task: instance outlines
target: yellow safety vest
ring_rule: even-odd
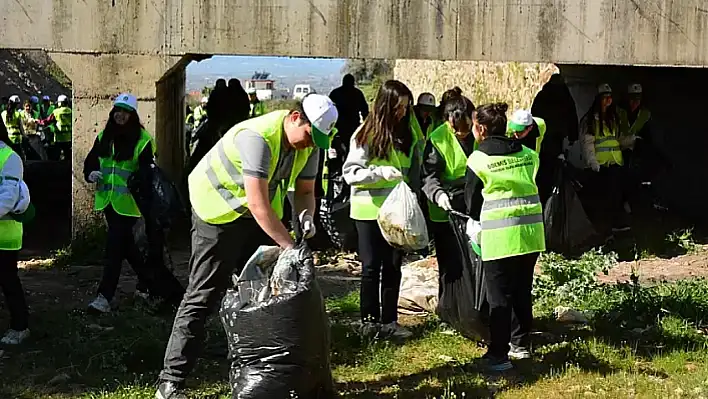
[[[198,125],[201,121],[206,115],[206,111],[203,106],[196,106],[193,112],[194,122],[195,125]]]
[[[594,134],[595,140],[595,149],[596,159],[599,165],[603,165],[607,166],[614,165],[623,165],[623,159],[617,132],[617,126],[610,127],[604,124],[601,132],[599,119],[595,119],[595,130]]]
[[[304,168],[314,148],[296,150],[290,178],[283,181],[272,180],[276,171],[281,149],[281,143],[284,135],[283,123],[290,111],[275,111],[260,117],[250,119],[233,126],[205,156],[191,173],[188,179],[190,200],[195,213],[202,220],[211,224],[224,224],[234,221],[248,211],[248,204],[244,187],[243,174],[240,154],[235,144],[235,137],[244,130],[251,130],[261,134],[269,147],[271,154],[268,176],[269,195],[273,209],[279,218],[283,218],[283,210],[288,188],[294,187],[297,177]]]
[[[523,146],[521,152],[500,156],[491,156],[479,151],[472,152],[466,165],[482,180],[484,186],[482,194],[484,200],[480,217],[482,229],[481,238],[482,260],[487,261],[545,251],[545,240],[542,207],[535,179],[539,166],[539,155],[534,151]]]
[[[636,119],[632,125],[629,126],[628,111],[620,108],[618,110],[619,118],[620,116],[621,130],[622,134],[630,136],[638,134],[646,124],[651,119],[651,115],[650,111],[644,108],[640,108]]]
[[[72,141],[72,111],[70,108],[63,106],[52,111],[56,121],[55,141],[59,143],[70,142]]]
[[[22,118],[20,110],[16,110],[10,115],[8,115],[8,110],[4,110],[1,115],[4,124],[5,124],[10,140],[13,144],[17,144],[21,143],[22,139],[21,128]]]
[[[350,217],[355,220],[376,220],[381,206],[398,182],[394,181],[387,181],[382,179],[378,182],[367,184],[352,185],[351,190]],[[409,154],[405,154],[392,148],[388,159],[370,159],[367,166],[392,166],[400,170],[405,179],[408,183],[408,175],[413,164],[419,167],[421,161],[423,148],[425,141],[416,117],[412,109],[409,111],[409,127],[413,136],[413,140]],[[355,146],[356,134],[352,136],[352,146]]]
[[[118,214],[130,217],[140,217],[141,213],[127,183],[131,175],[138,170],[140,154],[151,141],[151,137],[147,131],[141,130],[141,136],[136,145],[132,159],[121,161],[115,161],[113,152],[112,156],[108,158],[99,158],[100,166],[100,170],[103,175],[102,181],[98,184],[95,196],[95,210],[99,211],[104,209],[110,204]],[[101,131],[98,136],[100,142],[104,131]]]
[[[21,222],[16,221],[9,215],[0,216],[0,250],[4,250],[8,251],[13,250],[18,250],[22,248],[23,226]],[[4,180],[10,178],[4,176],[2,173],[7,160],[15,153],[9,146],[0,149],[0,184]]]
[[[448,121],[430,133],[429,139],[431,143],[444,159],[445,163],[445,169],[441,177],[441,182],[444,190],[448,190],[452,188],[465,186],[465,181],[467,156],[455,135],[454,130]],[[428,207],[430,220],[436,222],[448,222],[448,213],[439,207],[433,202],[429,200]]]

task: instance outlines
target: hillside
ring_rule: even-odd
[[[54,100],[59,94],[71,95],[71,82],[61,70],[49,57],[44,51],[28,51],[0,50],[0,96],[4,97],[16,94],[25,99],[32,95],[50,95]]]

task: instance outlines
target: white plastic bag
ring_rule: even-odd
[[[481,223],[470,218],[467,222],[466,227],[466,233],[473,251],[478,255],[481,255],[481,233],[482,229],[481,227]]]
[[[392,191],[380,208],[377,220],[383,236],[390,245],[396,248],[411,251],[416,251],[427,247],[429,243],[427,228],[425,217],[418,203],[416,195],[405,182],[400,182]]]

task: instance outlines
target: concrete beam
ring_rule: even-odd
[[[55,52],[86,53],[124,53],[138,55],[230,54],[323,57],[508,61],[588,64],[627,64],[708,66],[708,13],[703,0],[664,1],[642,0],[506,0],[484,1],[454,0],[413,1],[407,0],[123,0],[0,0],[4,11],[0,28],[0,42],[6,48],[43,49]]]
[[[72,237],[77,239],[90,225],[95,224],[99,215],[93,211],[93,186],[85,182],[83,175],[83,163],[98,134],[104,127],[115,96],[122,92],[130,92],[138,97],[138,112],[146,129],[153,134],[158,131],[158,149],[171,153],[170,147],[176,144],[169,139],[168,129],[172,132],[170,136],[184,136],[180,127],[166,123],[176,115],[157,112],[157,84],[169,70],[175,78],[167,80],[182,87],[178,90],[184,91],[184,62],[180,57],[100,55],[86,54],[49,53],[52,58],[72,80],[73,90],[72,183],[73,206],[72,211]],[[183,98],[179,104],[166,104],[162,107],[181,107],[181,113],[184,113]],[[165,96],[165,104],[171,97]]]

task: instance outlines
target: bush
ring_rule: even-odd
[[[597,274],[601,272],[606,273],[617,264],[617,257],[616,253],[604,254],[599,251],[590,251],[585,253],[578,259],[566,259],[561,255],[553,253],[542,254],[539,261],[542,274],[538,275],[534,282],[533,292],[536,299],[541,299],[551,297],[567,301],[575,301],[583,297],[594,289],[598,287]]]

